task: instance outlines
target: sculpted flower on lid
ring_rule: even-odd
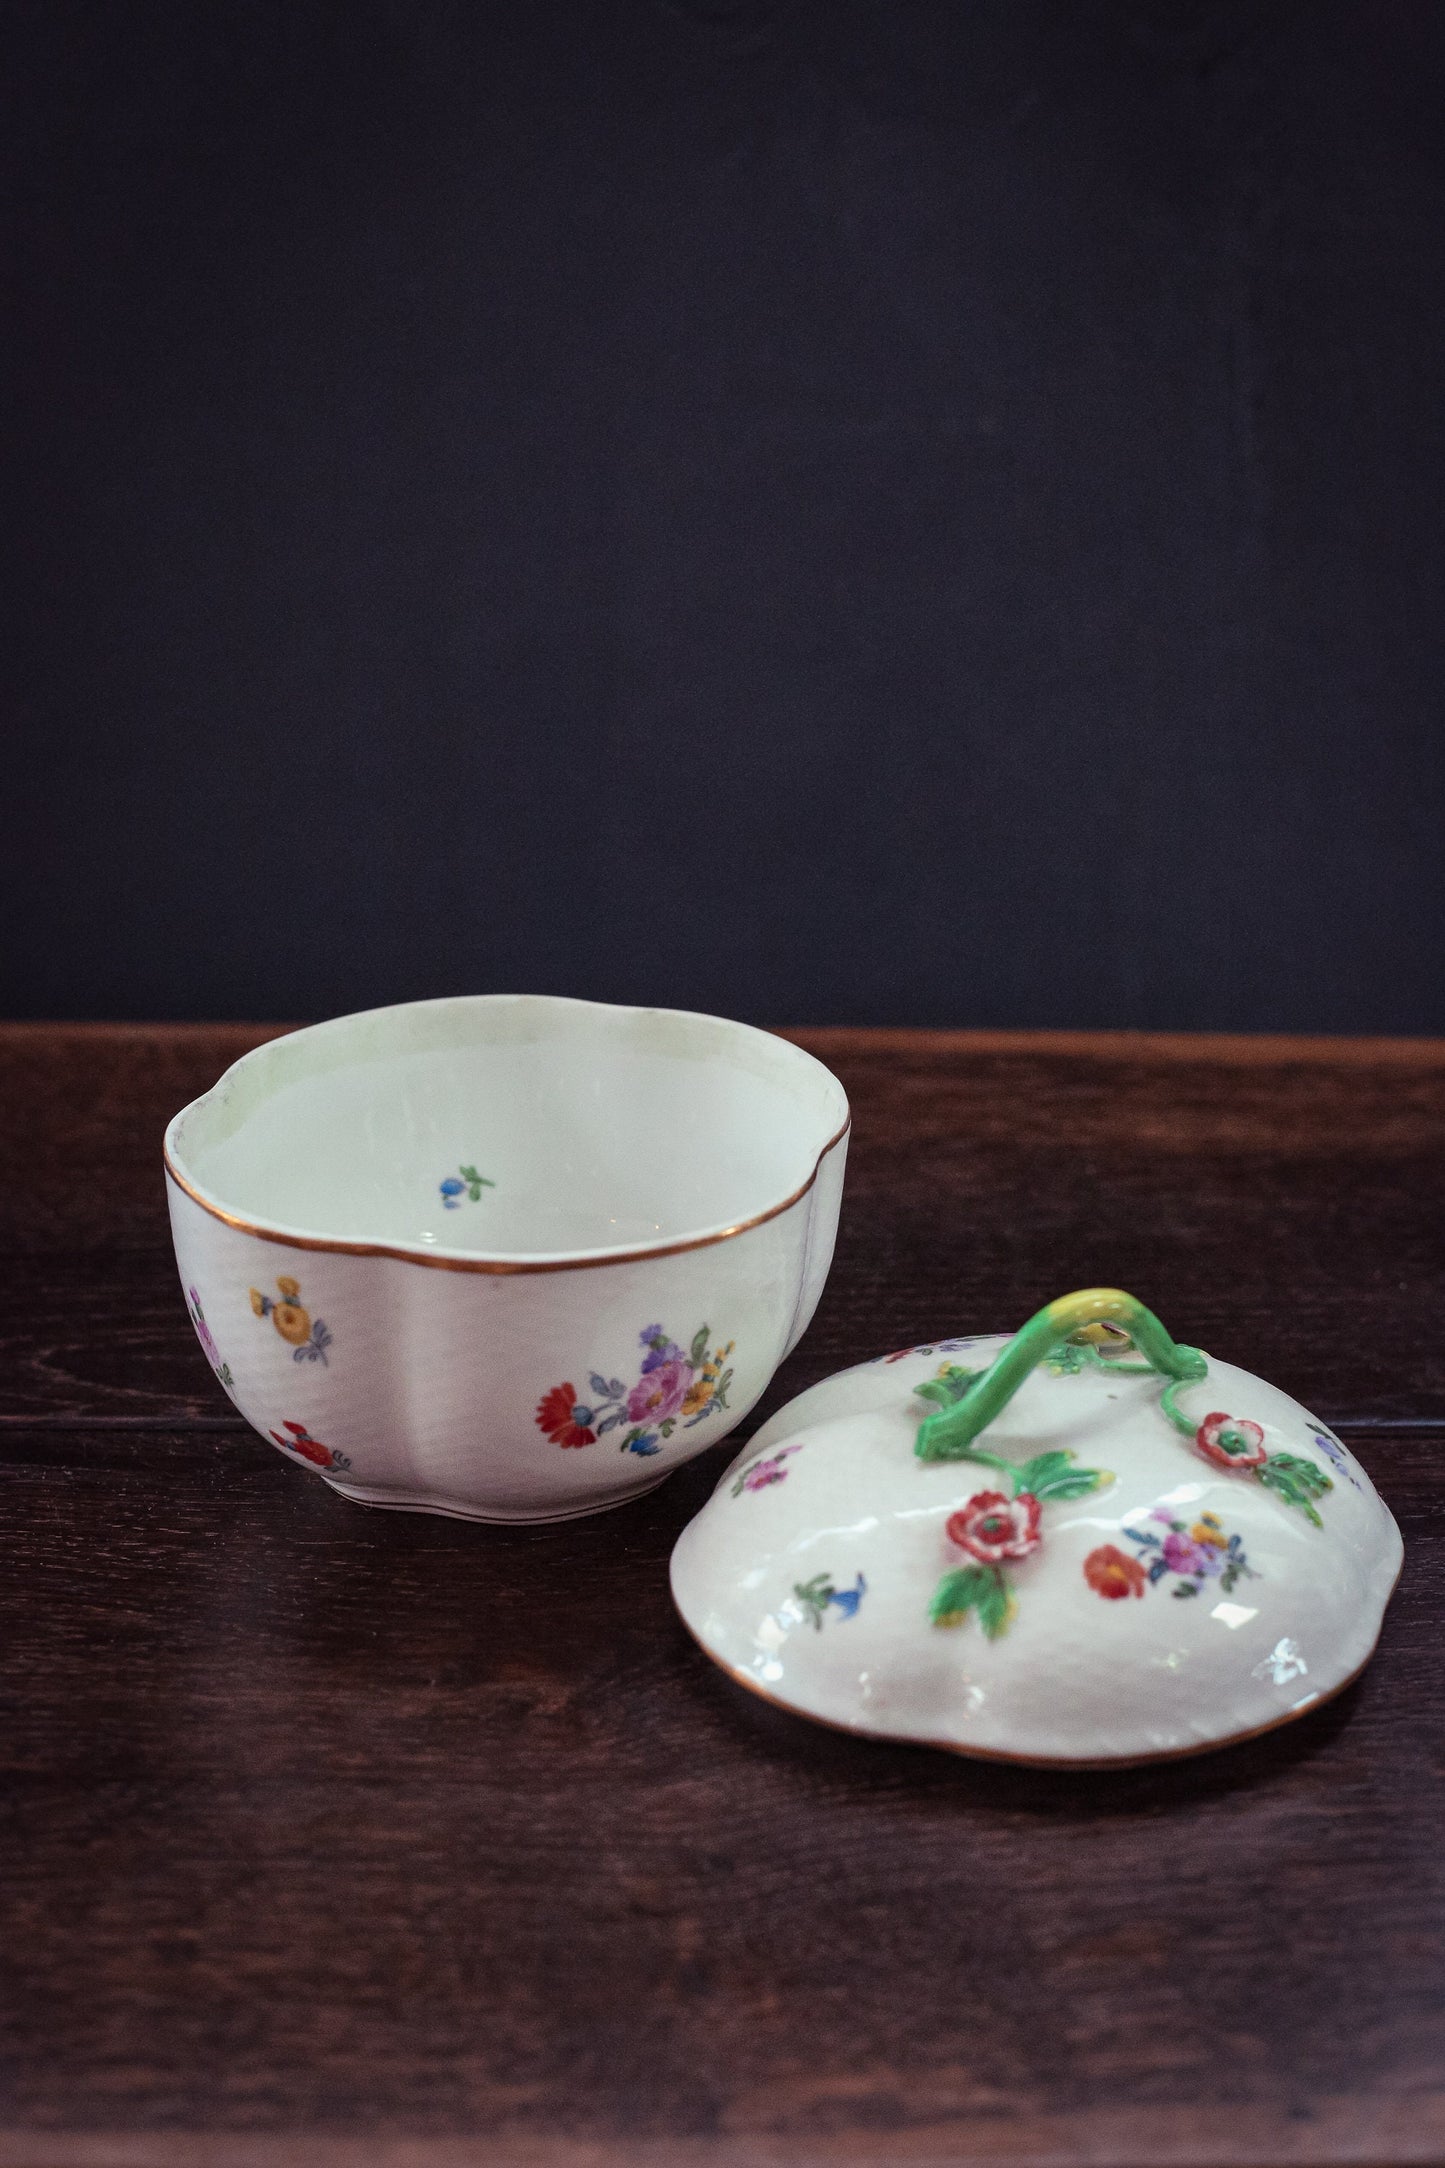
[[[1010,1499],[1003,1492],[987,1491],[975,1494],[963,1508],[949,1517],[945,1530],[950,1541],[984,1565],[997,1565],[1008,1559],[1021,1559],[1031,1554],[1041,1542],[1041,1507],[1038,1498],[1025,1491]]]
[[[1206,1416],[1198,1427],[1195,1439],[1197,1449],[1214,1464],[1233,1470],[1249,1469],[1261,1465],[1266,1459],[1265,1435],[1261,1425],[1249,1419],[1233,1417],[1223,1412],[1215,1412]]]

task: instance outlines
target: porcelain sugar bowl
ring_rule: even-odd
[[[1048,1304],[1016,1336],[950,1340],[868,1362],[806,1390],[764,1426],[678,1541],[671,1564],[674,1599],[693,1636],[736,1681],[802,1715],[849,1730],[1019,1762],[1096,1765],[1189,1755],[1300,1717],[1348,1684],[1370,1657],[1402,1559],[1393,1517],[1341,1440],[1290,1397],[1247,1372],[1175,1342],[1149,1310],[1121,1291],[1096,1288]]]
[[[164,1148],[175,1249],[192,1322],[220,1382],[257,1431],[352,1500],[502,1521],[555,1519],[606,1508],[648,1488],[733,1429],[808,1325],[831,1263],[850,1117],[841,1085],[818,1061],[775,1035],[706,1015],[536,997],[480,996],[409,1004],[351,1016],[278,1038],[248,1054],[170,1124]]]

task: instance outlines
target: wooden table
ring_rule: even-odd
[[[1251,1745],[1156,1770],[1056,1777],[853,1740],[794,1723],[737,1691],[699,1655],[669,1609],[667,1552],[743,1433],[634,1507],[591,1521],[517,1532],[355,1509],[241,1426],[192,1340],[170,1258],[158,1163],[162,1122],[260,1031],[11,1027],[0,1033],[7,1274],[0,1395],[0,2090],[2,2168],[297,2168],[770,2163],[1386,2164],[1445,2160],[1445,1786],[1445,1283],[1445,1045],[831,1032],[799,1034],[843,1076],[857,1115],[838,1261],[816,1322],[759,1413],[849,1359],[957,1330],[1015,1327],[1045,1296],[1094,1281],[1134,1288],[1183,1336],[1266,1374],[1346,1432],[1403,1525],[1407,1562],[1375,1664],[1339,1703]]]

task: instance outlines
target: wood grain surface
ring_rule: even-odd
[[[0,2168],[462,2168],[462,2164],[1028,2163],[1163,2168],[1445,2161],[1445,1644],[1445,1354],[1441,1317],[1445,1048],[1433,1045],[807,1032],[850,1090],[856,1121],[838,1260],[817,1321],[756,1415],[846,1360],[949,1331],[1013,1327],[1048,1294],[1103,1280],[1141,1292],[1176,1333],[1271,1376],[1349,1433],[1403,1526],[1407,1563],[1375,1664],[1340,1702],[1268,1739],[1172,1768],[1079,1777],[989,1767],[814,1731],[738,1693],[692,1646],[669,1608],[666,1556],[742,1435],[626,1510],[558,1528],[499,1530],[349,1506],[240,1425],[193,1344],[169,1252],[158,1160],[163,1121],[262,1031],[13,1027],[0,1032],[0,1205],[6,1252],[0,1417]]]

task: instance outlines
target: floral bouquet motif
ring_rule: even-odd
[[[590,1446],[606,1434],[623,1429],[618,1450],[646,1457],[659,1452],[678,1426],[692,1427],[728,1404],[727,1395],[734,1373],[727,1363],[735,1345],[731,1340],[709,1352],[710,1327],[704,1323],[696,1332],[686,1352],[658,1324],[644,1327],[638,1338],[644,1352],[639,1379],[630,1388],[624,1380],[589,1374],[589,1399],[583,1400],[570,1381],[551,1388],[538,1404],[534,1420],[545,1435],[562,1448]]]
[[[251,1307],[257,1318],[269,1317],[279,1336],[293,1348],[293,1361],[319,1361],[326,1367],[333,1336],[323,1319],[314,1319],[301,1303],[299,1282],[291,1276],[277,1276],[278,1300],[253,1287],[249,1289]]]
[[[1258,1577],[1247,1560],[1239,1534],[1227,1534],[1217,1516],[1203,1511],[1192,1524],[1159,1507],[1137,1524],[1125,1523],[1123,1532],[1139,1551],[1134,1557],[1112,1544],[1100,1545],[1087,1555],[1082,1569],[1089,1586],[1108,1601],[1144,1596],[1145,1590],[1170,1575],[1176,1577],[1172,1593],[1177,1599],[1197,1596],[1208,1584],[1216,1583],[1223,1594],[1231,1591],[1241,1577]]]

